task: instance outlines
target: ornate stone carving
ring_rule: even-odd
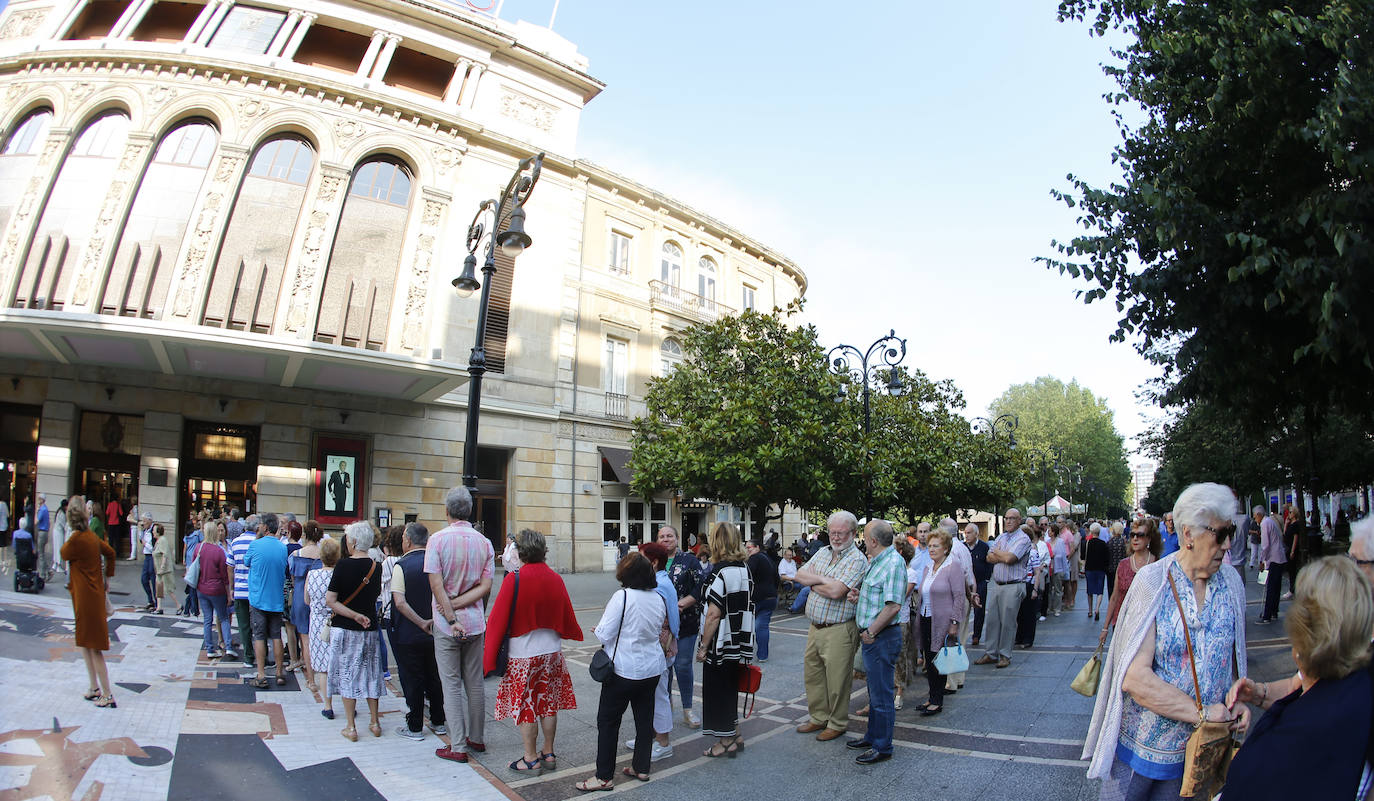
[[[148,141],[134,141],[126,144],[124,150],[109,184],[97,219],[84,248],[82,261],[73,284],[73,304],[79,306],[90,304],[99,266],[106,256],[106,245],[112,242],[125,205],[130,202],[134,180],[150,148]]]
[[[5,101],[7,105],[12,103],[28,88],[23,84],[15,82],[10,82],[6,88],[5,95]]]
[[[291,299],[286,318],[286,329],[291,332],[300,332],[309,318],[309,309],[312,303],[314,283],[327,244],[326,240],[331,220],[335,212],[333,201],[349,176],[341,171],[323,176],[314,206],[309,214],[300,257],[292,284]]]
[[[94,86],[89,82],[82,81],[74,84],[70,87],[69,92],[73,99],[79,101],[84,99],[94,92]]]
[[[578,436],[583,439],[619,443],[629,443],[631,436],[630,429],[614,428],[607,426],[583,423],[578,428]],[[557,435],[561,437],[571,437],[573,433],[573,425],[571,421],[559,421],[557,428]]]
[[[500,106],[502,115],[546,132],[551,131],[557,116],[557,109],[552,105],[514,90],[505,89],[501,97]]]
[[[426,198],[421,216],[422,229],[417,241],[408,288],[402,330],[402,348],[409,350],[419,346],[425,317],[429,278],[436,238],[447,204],[434,198]]]
[[[157,108],[176,96],[177,90],[169,86],[162,84],[154,87],[149,91],[147,96],[152,107]]]
[[[5,271],[12,269],[18,270],[20,266],[15,263],[20,246],[21,239],[27,235],[29,224],[37,206],[39,196],[51,178],[51,168],[64,144],[65,135],[50,135],[33,170],[24,194],[21,198],[9,223],[3,251],[0,257],[0,285],[5,285]]]
[[[338,120],[334,125],[335,133],[341,141],[346,141],[358,138],[367,132],[367,128],[354,120]]]
[[[199,279],[209,254],[220,208],[223,201],[223,195],[217,191],[207,195],[200,213],[197,217],[183,266],[183,272],[174,303],[174,314],[179,317],[189,317],[193,307],[199,283]]]
[[[245,119],[251,119],[259,116],[267,112],[271,108],[268,104],[258,99],[253,98],[249,98],[240,101],[237,106],[240,113]]]
[[[439,173],[444,176],[461,161],[462,155],[458,150],[445,146],[437,145],[430,151],[433,157]]]
[[[48,12],[48,9],[38,10],[20,11],[13,14],[0,29],[0,40],[18,39],[30,36],[38,27]]]

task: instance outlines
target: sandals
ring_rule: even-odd
[[[117,704],[115,700],[112,696],[100,696],[95,702],[95,706],[101,708],[117,708]]]
[[[578,791],[609,791],[613,789],[613,781],[609,780],[603,781],[594,777],[577,782],[574,786]]]
[[[281,674],[277,674],[276,677],[275,682],[277,686],[285,686],[287,683],[286,677]]]
[[[551,770],[556,769],[557,765],[557,755],[552,752],[546,754],[541,752],[540,756],[540,760],[544,767]]]
[[[94,701],[102,696],[99,688],[93,688],[82,696],[83,700],[90,701]]]
[[[270,685],[268,680],[265,678],[255,678],[249,682],[250,685],[258,689],[268,689]]]
[[[518,773],[537,772],[543,770],[543,765],[541,760],[526,760],[522,757],[510,763],[508,767],[510,770]]]
[[[355,726],[349,726],[342,730],[341,734],[344,738],[356,743],[358,740],[358,734]]]
[[[649,774],[640,774],[636,772],[630,767],[627,766],[622,769],[622,775],[636,779],[641,782],[646,782],[650,780]]]
[[[327,719],[331,720],[335,719],[335,711],[331,708],[327,708],[320,711],[321,715]]]
[[[381,726],[377,723],[370,723],[368,727],[369,732],[375,737],[382,737],[382,731]]]
[[[704,752],[704,756],[711,758],[718,758],[723,757],[732,758],[736,758],[739,752],[744,749],[744,744],[737,739],[725,746],[720,743],[713,744],[711,748]],[[719,753],[715,750],[718,748],[722,749]]]

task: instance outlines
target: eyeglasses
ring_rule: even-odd
[[[1148,538],[1149,534],[1144,531],[1131,531],[1131,537],[1136,538]]]
[[[1359,559],[1352,554],[1348,552],[1345,555],[1357,564],[1357,566],[1365,567],[1370,566],[1374,566],[1374,560]]]
[[[1219,527],[1203,526],[1204,529],[1214,534],[1218,543],[1224,543],[1228,541],[1235,535],[1236,527],[1233,523],[1229,523]]]

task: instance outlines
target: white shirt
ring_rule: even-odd
[[[661,675],[666,667],[666,661],[658,638],[666,617],[666,604],[656,590],[622,590],[616,591],[610,600],[594,632],[608,654],[612,656],[616,675],[628,679],[644,679]]]
[[[789,558],[784,558],[779,564],[779,577],[783,579],[794,579],[797,573],[798,568],[795,562]]]
[[[927,569],[921,587],[921,606],[920,613],[922,617],[931,617],[933,613],[930,600],[932,586],[935,579],[952,561],[947,557],[936,570]]]
[[[973,571],[971,553],[968,547],[961,538],[954,538],[950,552],[950,556],[961,568],[964,574],[966,587],[972,589],[976,587],[976,583]]]
[[[518,550],[514,542],[510,541],[507,545],[502,554],[501,558],[503,567],[508,571],[518,569],[522,564],[519,559],[518,554]]]
[[[510,639],[508,655],[512,658],[529,658],[561,651],[561,638],[556,630],[547,628],[541,628]]]
[[[141,534],[142,550],[145,555],[151,555],[154,548],[154,539],[151,526],[145,529],[140,529]]]

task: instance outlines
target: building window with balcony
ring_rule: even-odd
[[[666,286],[676,289],[681,287],[681,279],[683,255],[682,249],[676,242],[668,241],[663,244],[661,263],[661,280]]]
[[[714,303],[716,296],[716,282],[717,270],[715,261],[709,257],[703,256],[698,263],[698,295],[702,298],[703,305],[708,306]]]
[[[683,348],[677,339],[670,337],[664,340],[661,349],[661,375],[667,377],[683,362]]]
[[[606,416],[618,419],[627,419],[626,406],[628,378],[628,341],[609,337],[605,341],[605,352],[603,368],[606,403]]]
[[[756,288],[745,283],[742,287],[741,308],[744,310],[754,310],[756,307]]]
[[[608,265],[609,272],[628,276],[630,272],[630,257],[633,238],[629,235],[616,230],[611,230],[608,237],[609,242]]]
[[[287,16],[281,12],[246,6],[234,6],[214,33],[208,45],[211,49],[257,54],[265,54]]]

